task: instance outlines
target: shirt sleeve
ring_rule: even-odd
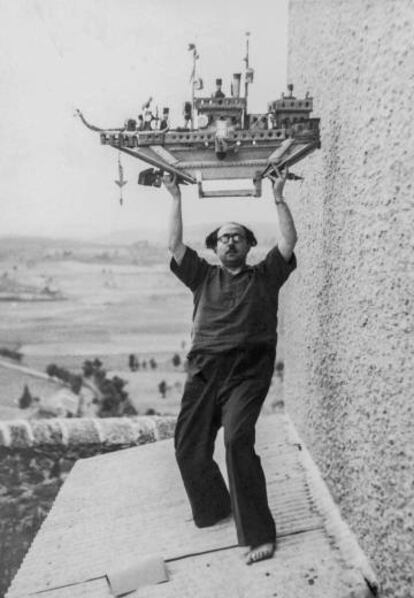
[[[170,266],[171,271],[193,292],[195,292],[207,275],[210,266],[207,261],[199,257],[196,251],[187,246],[182,261],[179,265],[174,258],[171,259]]]
[[[277,246],[274,246],[268,253],[263,261],[259,263],[257,267],[259,268],[270,288],[273,292],[277,292],[286,281],[297,265],[295,253],[293,253],[289,261],[284,258],[280,252]]]

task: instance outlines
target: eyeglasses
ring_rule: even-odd
[[[218,237],[218,242],[219,241],[224,244],[227,244],[232,240],[237,243],[243,241],[241,240],[245,240],[245,236],[243,234],[239,233],[232,233],[228,234],[226,233]]]

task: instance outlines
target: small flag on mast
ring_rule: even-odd
[[[201,78],[196,78],[193,83],[194,89],[198,91],[202,90],[204,86],[203,85],[203,79]]]
[[[188,51],[191,51],[193,54],[193,66],[190,78],[190,82],[193,82],[195,78],[196,70],[196,61],[199,57],[195,44],[191,43],[190,43],[188,47]]]
[[[253,83],[254,75],[254,69],[250,67],[249,66],[246,70],[245,75],[245,79],[246,83]]]

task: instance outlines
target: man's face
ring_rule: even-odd
[[[222,264],[230,268],[237,268],[245,265],[247,255],[251,247],[247,243],[244,229],[239,225],[235,223],[228,223],[219,228],[217,239],[217,243],[215,251]]]

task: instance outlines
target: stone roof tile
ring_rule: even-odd
[[[60,419],[50,418],[52,419],[37,420],[35,425],[31,424],[35,445],[41,445],[45,444],[50,445],[63,445],[63,433]]]
[[[19,448],[32,446],[34,442],[34,438],[31,426],[28,420],[13,420],[9,423],[10,445]]]

